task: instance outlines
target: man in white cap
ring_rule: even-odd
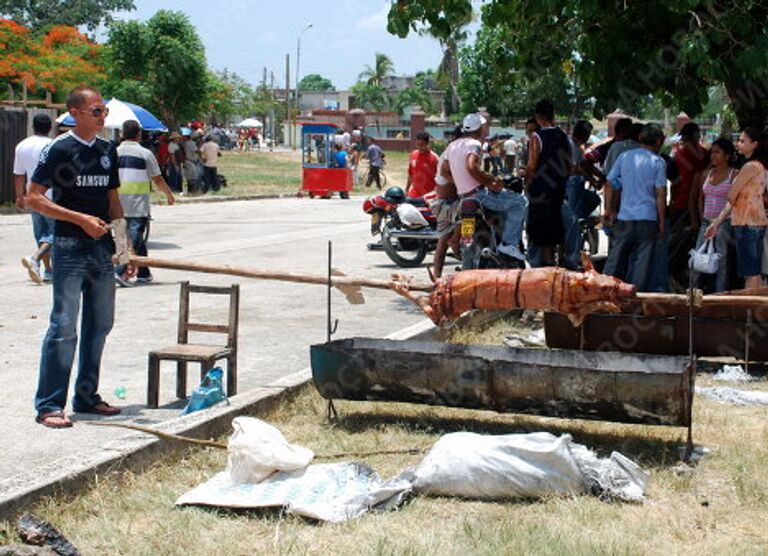
[[[482,115],[474,113],[466,116],[462,122],[462,137],[452,142],[446,149],[447,169],[444,163],[438,171],[446,178],[450,174],[460,199],[474,198],[490,210],[504,214],[504,224],[498,252],[522,262],[526,259],[519,248],[527,208],[527,202],[524,196],[504,189],[501,181],[491,174],[481,170],[482,146],[480,139],[486,120]]]

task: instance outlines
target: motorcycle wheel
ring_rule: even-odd
[[[411,268],[420,266],[428,252],[428,242],[424,241],[414,240],[412,245],[403,246],[398,239],[392,237],[391,233],[397,229],[394,221],[388,221],[382,229],[381,242],[384,250],[390,259],[399,266],[405,268]]]

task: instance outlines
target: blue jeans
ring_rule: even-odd
[[[766,227],[764,226],[739,226],[733,225],[732,229],[735,242],[737,258],[738,273],[740,277],[745,278],[753,276],[758,276],[761,274],[763,243]]]
[[[144,238],[147,225],[150,217],[125,217],[126,223],[127,233],[134,251],[137,256],[148,256],[147,246]],[[149,267],[139,267],[137,277],[142,278],[150,277],[150,272]],[[126,269],[126,265],[119,265],[115,267],[115,274],[122,275]]]
[[[181,167],[174,164],[168,164],[167,170],[168,174],[168,182],[169,188],[176,192],[183,192],[183,183]]]
[[[639,291],[644,291],[661,293],[670,291],[669,282],[670,274],[669,253],[670,237],[673,219],[666,217],[664,233],[661,237],[656,236],[654,243],[652,258],[653,262],[648,273],[648,280],[646,289]],[[631,283],[636,283],[634,277],[635,271],[641,274],[645,271],[641,268],[636,270],[634,266],[632,266],[629,274]]]
[[[649,291],[653,266],[658,266],[658,260],[654,262],[654,247],[657,241],[658,229],[658,223],[654,221],[619,221],[614,227],[614,237],[604,269],[604,274],[611,275],[634,284],[638,291]],[[633,269],[628,277],[630,264]]]
[[[502,231],[501,244],[513,248],[518,251],[527,214],[528,201],[524,195],[506,190],[495,193],[483,188],[478,190],[476,197],[483,207],[504,215],[504,222]],[[524,256],[521,252],[517,258],[524,261]]]
[[[561,211],[561,216],[565,233],[563,249],[564,249],[564,266],[570,270],[575,270],[579,268],[581,264],[581,256],[582,242],[581,229],[577,215],[574,212],[569,202],[563,204]]]
[[[566,192],[567,204],[575,215],[577,219],[584,219],[591,215],[600,204],[601,202],[599,195],[594,191],[584,187],[586,181],[584,177],[575,175],[569,177],[566,182]]]
[[[33,227],[33,234],[38,247],[43,243],[52,244],[54,235],[54,219],[48,217],[36,212],[32,211],[31,216]]]
[[[79,350],[79,358],[73,405],[75,411],[86,410],[103,401],[98,393],[98,387],[101,357],[106,338],[113,325],[115,294],[114,272],[111,257],[115,248],[110,236],[98,240],[69,237],[56,237],[53,246],[53,304],[48,331],[43,342],[35,405],[38,415],[64,409],[77,341],[77,322],[82,296],[82,313]]]

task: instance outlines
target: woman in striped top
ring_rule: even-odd
[[[713,142],[710,151],[710,169],[707,174],[703,186],[699,189],[697,202],[698,212],[702,219],[702,224],[700,228],[696,248],[697,249],[706,241],[705,232],[709,226],[720,214],[727,204],[729,194],[738,171],[733,166],[736,154],[734,144],[729,140],[722,137]],[[718,227],[715,238],[715,251],[721,254],[722,258],[715,277],[714,292],[727,291],[727,267],[728,249],[732,234],[730,218],[726,218]],[[694,271],[694,283],[700,287],[704,287],[704,277],[699,273]]]
[[[754,288],[762,286],[761,268],[763,241],[768,220],[763,203],[763,197],[766,190],[766,166],[768,166],[768,151],[763,131],[756,128],[747,128],[742,132],[739,140],[738,149],[748,160],[734,181],[728,196],[728,202],[725,207],[706,231],[706,237],[714,237],[720,225],[730,214],[733,233],[735,239],[739,276],[745,278],[745,288]]]

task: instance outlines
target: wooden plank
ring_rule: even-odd
[[[229,334],[229,327],[226,325],[218,325],[202,323],[191,323],[191,322],[187,324],[187,331],[205,332],[216,333]]]

